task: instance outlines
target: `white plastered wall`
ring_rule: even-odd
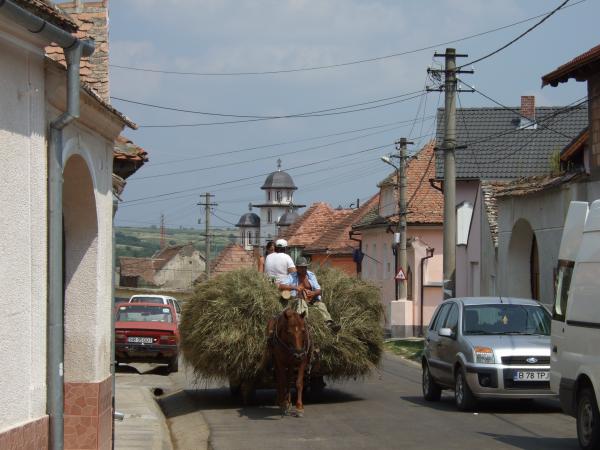
[[[46,220],[46,152],[44,106],[44,68],[41,48],[28,41],[28,35],[19,36],[19,31],[0,21],[0,125],[0,276],[2,313],[0,317],[0,360],[0,432],[44,415],[46,407],[46,272]]]
[[[65,382],[94,382],[103,380],[110,375],[111,297],[112,246],[112,193],[111,189],[112,159],[112,144],[78,122],[70,126],[65,132],[63,203],[65,238]]]

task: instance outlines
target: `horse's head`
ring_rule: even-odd
[[[308,347],[308,334],[306,330],[305,320],[304,318],[305,314],[300,314],[290,309],[286,309],[281,316],[282,320],[280,331],[280,339],[286,344],[293,356],[297,359],[301,359],[307,355]]]

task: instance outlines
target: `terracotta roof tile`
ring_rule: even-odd
[[[585,81],[591,73],[586,71],[586,66],[589,66],[600,61],[600,45],[598,45],[567,62],[548,74],[542,76],[542,87],[549,84],[553,86],[557,86],[560,83],[568,81],[570,78],[574,78],[578,81]]]
[[[55,6],[50,2],[46,0],[13,0],[14,3],[30,12],[56,26],[70,33],[77,31],[78,28],[76,23],[66,14],[60,9]]]
[[[211,264],[211,274],[215,275],[243,268],[248,268],[255,267],[255,263],[253,255],[251,252],[246,250],[241,246],[237,244],[230,244],[222,250],[215,260]]]

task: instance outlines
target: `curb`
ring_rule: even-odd
[[[165,418],[164,424],[168,429],[171,442],[174,450],[209,450],[210,430],[202,412],[198,408],[195,402],[185,390],[179,390],[168,394],[159,398],[155,399],[155,403]]]
[[[151,408],[156,415],[158,421],[160,425],[161,437],[162,450],[174,450],[171,433],[167,424],[167,419],[164,414],[157,401],[151,391],[151,387],[146,389],[143,389],[146,399],[146,403],[150,405]]]

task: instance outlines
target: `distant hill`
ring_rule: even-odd
[[[154,226],[150,227],[115,227],[117,265],[119,256],[142,257],[151,257],[160,247],[160,228]],[[192,242],[197,249],[204,255],[205,245],[204,231],[199,229],[187,228],[166,228],[166,243],[169,245],[177,245]],[[230,243],[236,242],[238,235],[238,230],[235,228],[212,230],[211,251],[212,258],[219,254],[222,249]]]

